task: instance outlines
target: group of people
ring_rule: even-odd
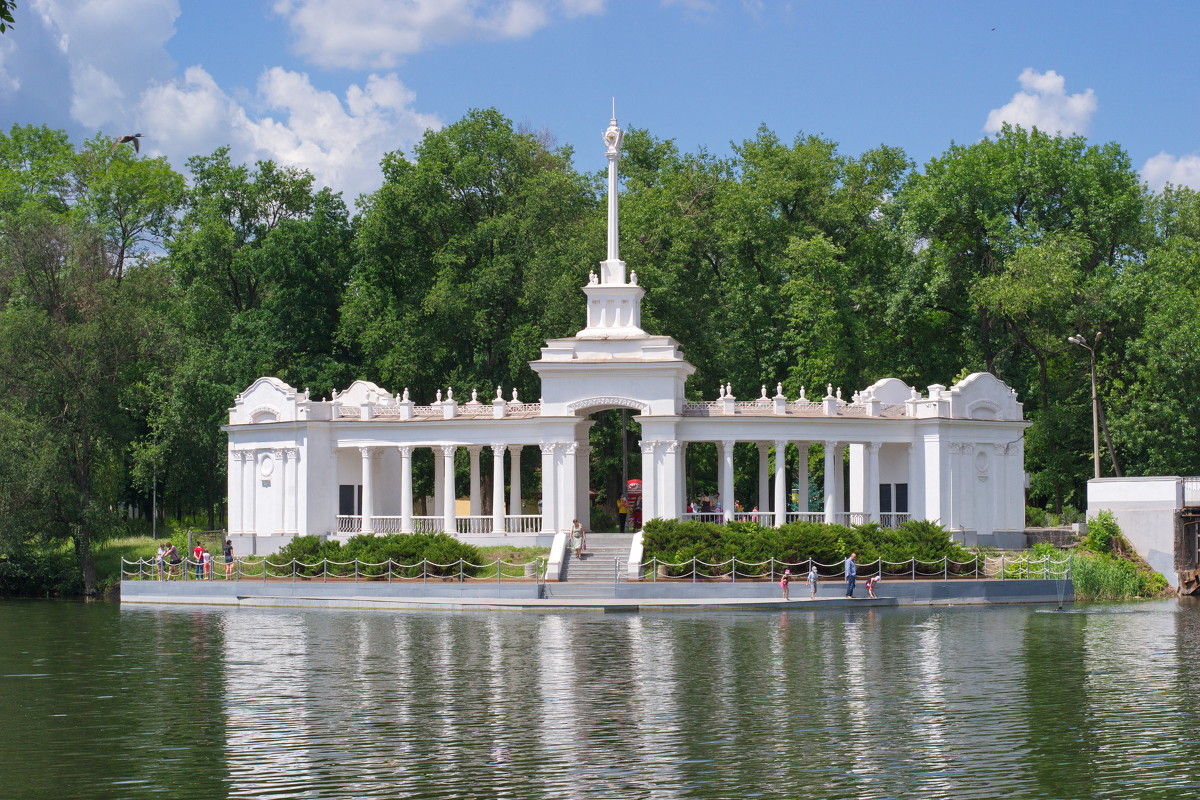
[[[182,564],[184,560],[175,544],[168,542],[159,546],[154,559],[159,580],[168,579],[177,579],[182,577]],[[211,553],[198,542],[191,552],[190,565],[194,571],[194,578],[211,580],[213,573],[213,558]],[[226,580],[232,578],[234,570],[233,542],[227,538],[223,546],[223,553]]]
[[[633,530],[637,531],[641,526],[642,521],[641,516],[642,512],[640,496],[635,496],[632,502],[627,495],[622,495],[617,501],[616,505],[619,529],[621,533],[625,533],[627,520],[631,525]]]
[[[856,553],[851,553],[844,563],[844,570],[846,578],[846,598],[853,598],[857,576]],[[819,577],[815,563],[811,564],[807,577],[811,599],[816,597]],[[785,569],[780,584],[784,601],[790,600],[789,593],[791,574],[790,569]],[[881,579],[881,575],[875,574],[865,581],[870,598],[877,599],[876,588]]]

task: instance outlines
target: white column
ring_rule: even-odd
[[[797,503],[799,512],[808,512],[809,492],[810,488],[809,475],[809,443],[797,443],[798,454],[797,477]]]
[[[482,449],[481,445],[471,445],[467,447],[469,455],[470,471],[470,516],[480,516],[482,512],[480,464],[480,454]]]
[[[907,466],[908,506],[907,511],[912,519],[924,519],[924,477],[919,471],[919,463],[918,459],[919,451],[917,445],[910,443],[907,446]]]
[[[835,450],[835,505],[836,511],[839,515],[847,512],[849,510],[845,507],[846,501],[846,489],[845,482],[846,478],[845,469],[845,461],[844,457],[846,448],[846,444],[841,444]]]
[[[760,514],[767,513],[770,508],[770,466],[769,462],[770,448],[770,442],[757,442],[759,458],[758,471],[758,499],[757,504]]]
[[[823,442],[824,450],[824,522],[831,524],[836,522],[836,517],[838,504],[837,499],[837,492],[838,486],[837,475],[839,464],[834,465],[839,442],[827,440]]]
[[[227,526],[231,534],[241,532],[242,528],[243,499],[245,460],[243,451],[230,449],[229,454],[229,467],[227,479],[228,492],[227,511]]]
[[[431,448],[434,458],[434,472],[433,505],[432,513],[427,512],[430,516],[441,517],[444,515],[444,489],[445,477],[444,464],[438,447]]]
[[[720,473],[720,496],[723,513],[723,519],[726,523],[733,519],[735,499],[734,470],[734,456],[735,440],[723,440],[719,443],[721,456]]]
[[[400,529],[402,533],[413,533],[413,494],[412,471],[412,456],[413,446],[398,446],[401,461],[400,474],[401,520]]]
[[[787,499],[786,456],[787,441],[778,439],[775,443],[775,473],[774,502],[771,509],[774,513],[773,523],[776,528],[786,523]],[[760,512],[766,508],[760,507]]]
[[[974,453],[974,444],[965,442],[961,444],[962,452],[956,478],[960,488],[959,498],[961,512],[957,514],[960,526],[972,530],[978,530],[974,520],[975,494],[977,484]]]
[[[590,456],[592,448],[587,444],[578,444],[576,452],[576,488],[575,515],[586,528],[590,529]]]
[[[654,506],[655,490],[656,492],[654,469],[656,442],[641,440],[640,445],[642,457],[642,496],[641,500],[642,508],[642,525],[657,515]]]
[[[869,442],[866,446],[867,461],[865,495],[866,505],[865,510],[871,522],[880,522],[879,507],[879,451],[882,443],[876,442]]]
[[[542,496],[541,511],[541,528],[543,533],[553,533],[557,532],[556,523],[557,519],[556,512],[555,494],[556,480],[555,459],[556,443],[540,443],[540,450],[542,455],[541,472],[541,492]]]
[[[286,523],[288,500],[288,488],[286,462],[287,458],[287,448],[277,448],[272,451],[277,464],[278,480],[279,484],[277,495],[279,499],[278,529],[272,532],[278,534],[287,531]]]
[[[457,445],[441,445],[443,468],[443,524],[443,530],[450,535],[456,535],[457,531],[456,516],[455,463],[454,462]]]
[[[560,466],[558,472],[560,482],[560,489],[555,493],[558,500],[558,508],[559,530],[569,530],[573,520],[579,517],[576,509],[577,495],[576,487],[577,479],[577,454],[578,445],[575,441],[561,443],[558,450],[560,461]]]
[[[512,445],[510,453],[511,462],[509,479],[510,485],[508,513],[515,515],[522,515],[521,480],[521,474],[520,461],[523,445]]]
[[[493,514],[493,521],[492,528],[494,533],[500,534],[505,532],[506,528],[505,523],[504,490],[504,457],[506,446],[502,444],[492,444],[491,448],[493,452],[493,492],[492,496]]]
[[[256,451],[251,450],[244,453],[246,460],[246,469],[244,470],[245,486],[243,497],[242,523],[244,532],[253,535],[257,534],[256,523],[256,506],[258,478],[258,455]]]
[[[285,529],[290,533],[298,533],[299,504],[300,500],[299,469],[300,448],[287,448],[287,460],[286,463],[288,495],[285,499]]]
[[[677,466],[676,485],[676,500],[677,516],[681,515],[686,512],[687,505],[686,488],[686,455],[688,442],[682,441],[679,442]]]
[[[374,516],[372,459],[373,451],[372,447],[359,447],[362,460],[362,519],[360,533],[369,534],[374,533],[372,516]]]
[[[658,473],[659,479],[659,501],[656,505],[657,515],[665,519],[678,519],[680,511],[677,501],[679,481],[679,462],[680,442],[673,440],[665,442],[659,449],[658,455],[660,464]]]

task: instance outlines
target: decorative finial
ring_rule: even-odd
[[[497,385],[496,390],[496,399],[502,400],[502,387],[499,385]]]
[[[630,284],[635,286],[638,284],[637,271],[631,271],[630,276]]]
[[[439,388],[436,392],[436,397],[435,404],[440,404],[442,401],[442,393]]]
[[[599,280],[597,275],[595,271],[591,271],[589,274],[589,284],[593,285],[597,284]]]
[[[806,389],[803,385],[800,390],[799,401],[806,401]]]
[[[825,396],[832,396],[833,394],[833,388],[831,383],[827,383],[827,395]]]
[[[475,389],[472,389],[471,396],[471,403],[478,403],[477,392]]]
[[[766,399],[767,397],[765,384],[761,384],[761,397],[762,399]]]
[[[782,387],[782,386],[781,382],[777,382],[777,396],[783,396]]]
[[[448,387],[447,392],[447,400],[452,402],[453,398],[453,394],[452,387]]]
[[[409,390],[406,386],[403,391],[402,396],[403,401],[408,402],[409,400]]]
[[[333,400],[337,400],[339,395],[339,393],[337,389],[336,388],[332,390],[332,398]]]
[[[836,397],[840,402],[842,399],[842,391],[841,387],[838,387],[836,393]]]
[[[518,391],[516,387],[513,387],[512,394],[512,402],[518,402]]]
[[[732,397],[733,395],[732,390],[731,383],[727,383],[726,386],[726,392],[727,396]]]

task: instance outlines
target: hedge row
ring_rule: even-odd
[[[854,527],[814,522],[797,522],[774,528],[752,522],[708,523],[693,521],[653,519],[644,526],[644,559],[675,563],[689,562],[694,558],[705,563],[721,563],[736,558],[744,562],[767,562],[773,558],[779,562],[795,564],[812,559],[823,564],[840,564],[851,553],[856,553],[858,563],[865,564],[880,559],[891,562],[905,562],[912,559],[932,562],[947,558],[952,562],[970,561],[974,555],[952,541],[948,532],[935,523],[924,521],[908,521],[893,529],[885,529],[874,523]]]
[[[297,537],[268,559],[272,564],[284,564],[294,560],[310,566],[297,568],[296,574],[309,576],[320,575],[327,569],[329,575],[355,574],[355,566],[338,567],[333,564],[321,565],[323,559],[332,562],[352,562],[356,560],[372,566],[359,565],[357,574],[367,576],[388,574],[388,560],[408,567],[401,571],[392,566],[391,574],[416,578],[422,575],[463,575],[471,578],[478,572],[482,557],[478,549],[443,533],[383,534],[358,534],[344,543],[333,540],[322,541],[318,536]]]

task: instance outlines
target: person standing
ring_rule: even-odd
[[[847,584],[847,597],[852,599],[856,581],[856,562],[855,564],[856,553],[851,553],[846,560],[844,565]]]
[[[572,523],[571,534],[571,542],[577,559],[581,559],[583,552],[583,543],[584,541],[583,526],[576,518]]]
[[[818,572],[815,563],[810,563],[810,569],[808,573],[807,580],[810,590],[810,598],[815,599],[817,593],[818,579]]]
[[[628,511],[628,503],[625,495],[621,495],[617,501],[617,513],[620,533],[624,533]]]
[[[780,584],[782,591],[782,595],[784,602],[789,600],[790,569],[785,569]]]
[[[201,555],[202,567],[202,573],[205,580],[212,580],[212,560],[211,553],[206,549],[202,549]]]
[[[203,578],[203,560],[202,558],[204,549],[200,543],[197,543],[192,552],[194,564],[193,567],[196,580]]]
[[[155,562],[157,577],[158,580],[164,580],[164,570],[166,547],[160,543],[155,558]]]
[[[227,580],[232,578],[234,567],[234,559],[232,541],[227,539],[223,547],[223,552],[225,567],[225,575]]]

